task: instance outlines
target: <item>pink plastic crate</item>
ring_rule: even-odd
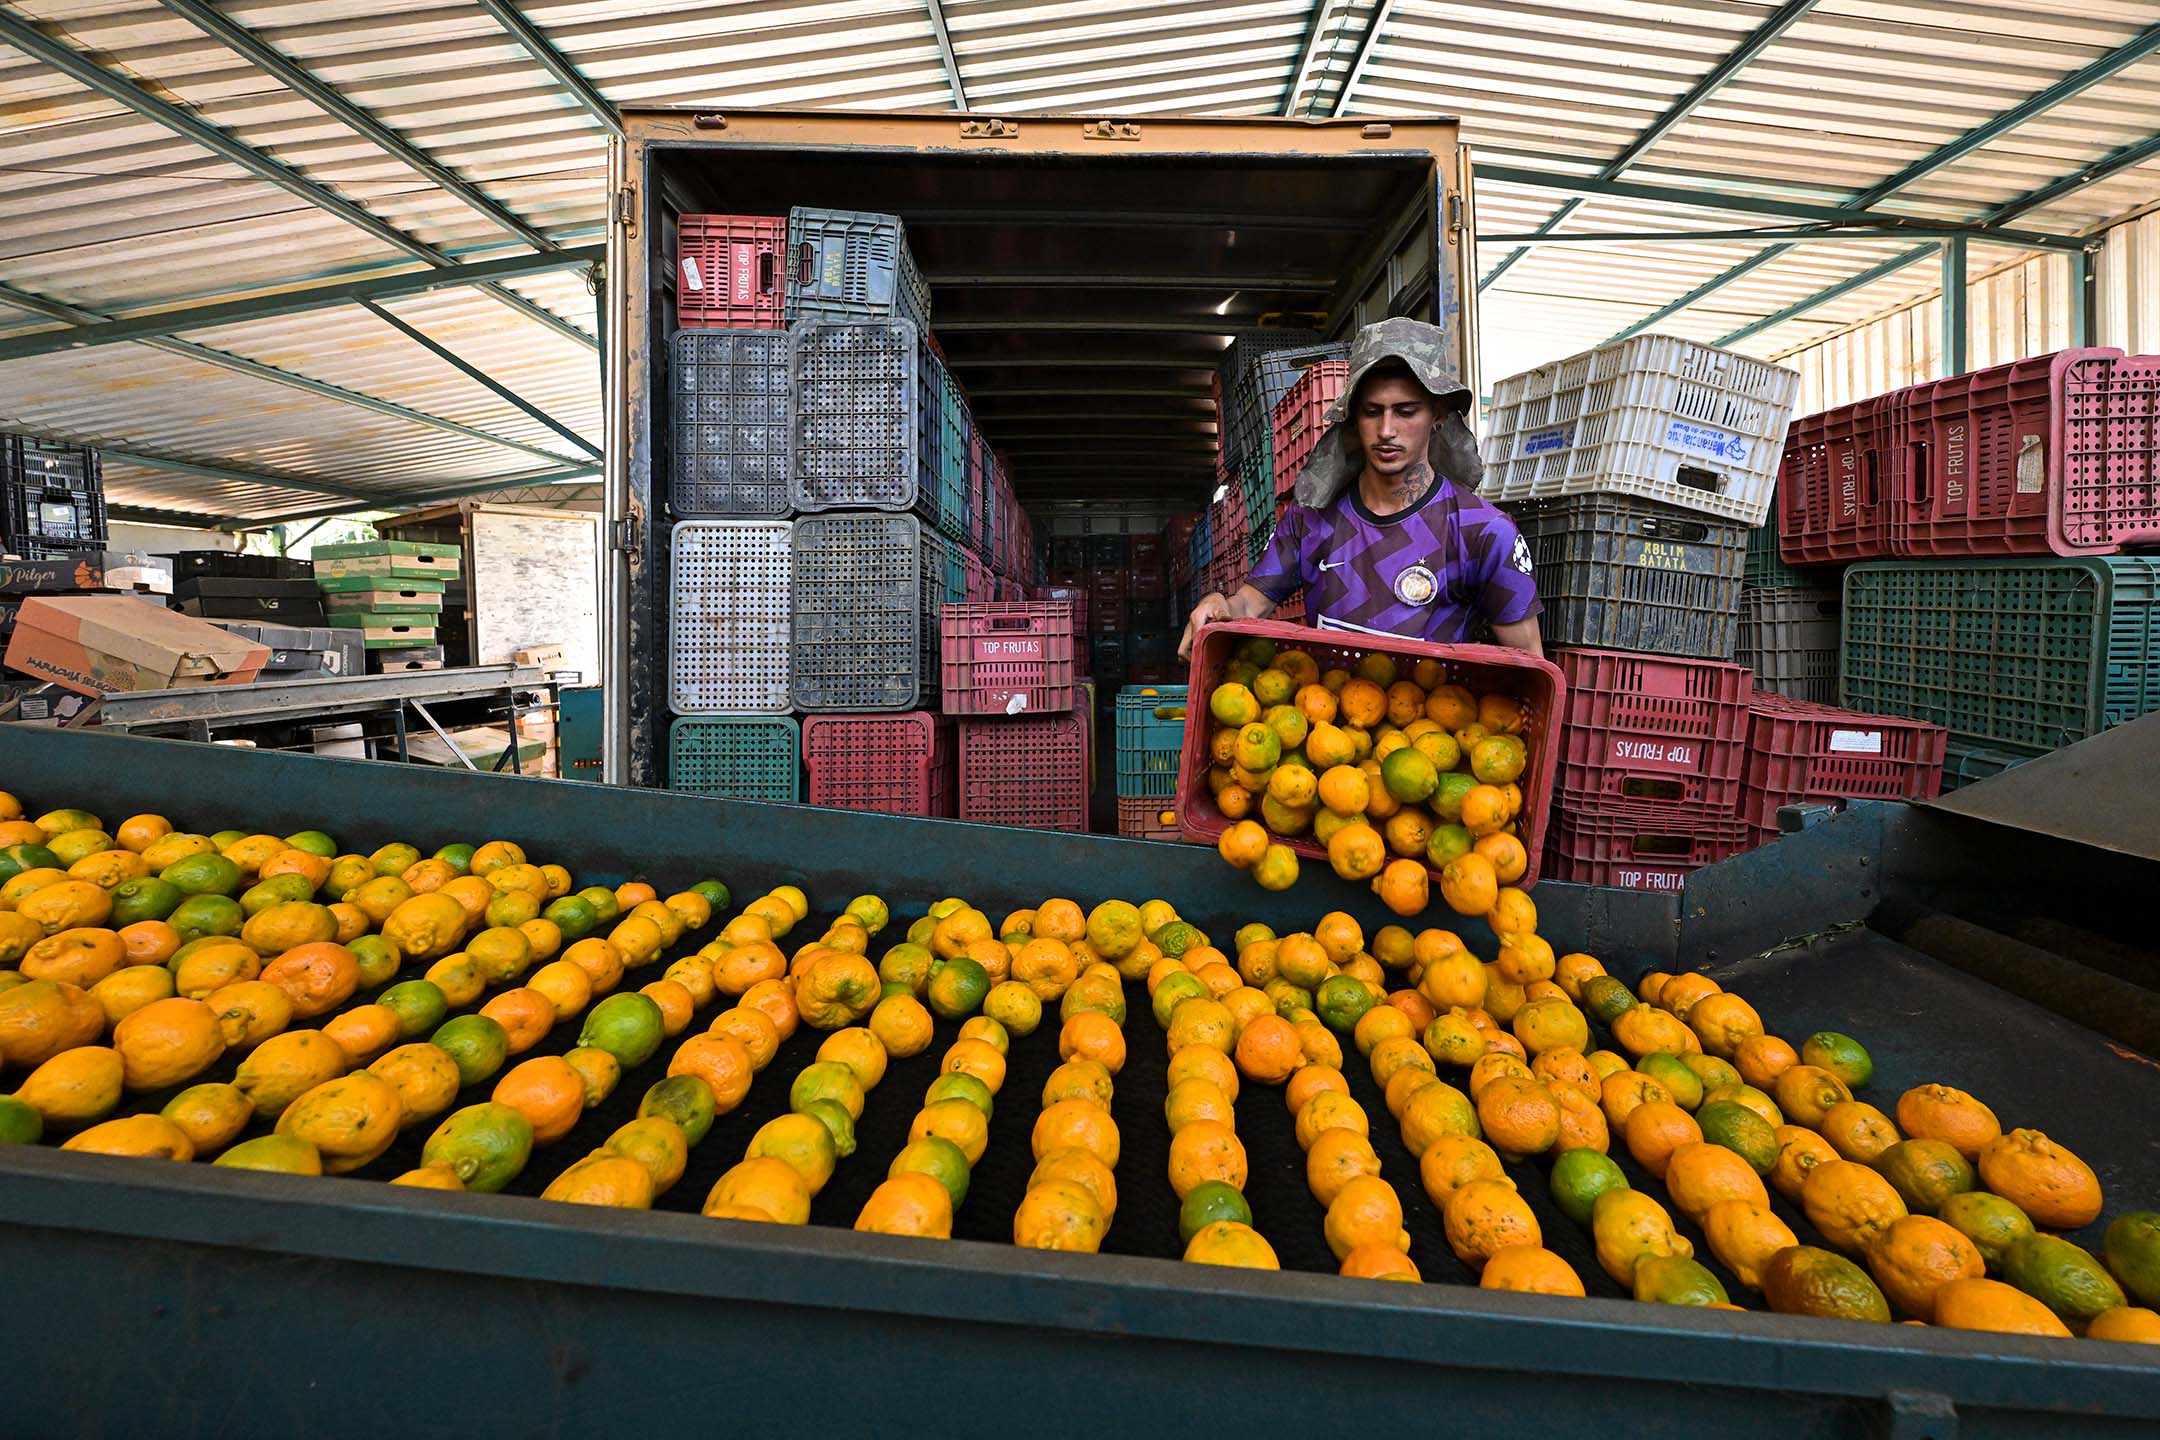
[[[1272,417],[1275,492],[1279,496],[1288,495],[1324,431],[1324,416],[1339,395],[1347,378],[1348,364],[1343,361],[1322,361],[1305,368],[1290,389],[1275,406]]]
[[[1689,812],[1708,820],[1737,816],[1746,753],[1751,675],[1746,667],[1725,663],[1589,649],[1566,649],[1554,654],[1568,688],[1558,791],[1571,807],[1604,811]]]
[[[1944,728],[1914,719],[1863,714],[1755,690],[1749,704],[1749,735],[1740,818],[1752,826],[1774,830],[1779,806],[1803,801],[1854,798],[1905,800],[1932,798],[1940,793],[1947,738]]]
[[[952,818],[956,812],[956,749],[955,721],[925,712],[901,714],[805,716],[801,746],[808,775],[807,803],[825,807],[924,817]]]
[[[1118,801],[1118,835],[1128,838],[1175,842],[1183,838],[1175,817],[1175,801],[1148,797],[1120,797]]]
[[[1836,563],[1891,555],[1891,515],[1903,490],[1910,453],[1902,416],[1905,392],[1895,392],[1795,420],[1789,431],[1776,483],[1775,498],[1780,556],[1789,565]]]
[[[1705,819],[1680,815],[1588,813],[1567,809],[1556,812],[1546,853],[1544,878],[1554,881],[1633,889],[1677,892],[1683,888],[1687,874],[1754,847],[1755,839],[1748,825],[1736,819]]]
[[[683,328],[784,328],[785,262],[787,217],[684,214],[678,221],[676,304],[678,323]]]
[[[1003,598],[995,593],[997,586],[996,577],[986,564],[972,551],[964,551],[963,556],[966,579],[966,590],[968,603],[975,603]]]
[[[1909,388],[1905,393],[1913,464],[1893,516],[1893,554],[1912,557],[1994,555],[2093,555],[2117,553],[2128,546],[2160,543],[2160,356],[2127,356],[2115,348],[2068,349]]]
[[[1084,833],[1088,830],[1088,726],[1079,714],[1068,712],[959,721],[959,817],[965,821]]]
[[[949,715],[1011,715],[1069,710],[1074,700],[1074,633],[1070,608],[1056,601],[1014,601],[946,605],[940,619],[942,658],[942,709]]]

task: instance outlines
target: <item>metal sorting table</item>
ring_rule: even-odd
[[[1123,1135],[1117,1219],[1098,1257],[1025,1252],[1008,1244],[1055,1025],[1014,1043],[1007,1082],[952,1243],[885,1240],[846,1229],[886,1166],[952,1031],[889,1070],[807,1229],[724,1224],[695,1213],[820,1038],[800,1032],[692,1154],[690,1169],[653,1214],[592,1210],[527,1199],[620,1123],[664,1068],[670,1044],[499,1197],[416,1191],[374,1183],[413,1163],[418,1132],[355,1178],[301,1179],[19,1147],[0,1151],[0,1273],[39,1302],[36,1326],[17,1326],[11,1420],[27,1433],[179,1434],[241,1423],[257,1433],[333,1434],[400,1426],[528,1434],[601,1418],[612,1433],[674,1430],[689,1413],[807,1433],[1101,1433],[1102,1426],[1276,1430],[1356,1410],[1361,1425],[1518,1426],[1527,1418],[1626,1419],[1628,1435],[1694,1435],[1746,1425],[1777,1436],[2147,1436],[2160,1424],[2160,1361],[2140,1347],[1657,1307],[1624,1300],[1550,1201],[1537,1163],[1512,1172],[1593,1297],[1569,1302],[1476,1290],[1455,1260],[1362,1064],[1344,1067],[1404,1208],[1426,1285],[1371,1285],[1335,1279],[1280,1091],[1248,1085],[1237,1105],[1255,1219],[1287,1267],[1281,1275],[1178,1266],[1159,1035],[1135,986],[1114,1112]],[[1865,1037],[1877,1058],[1876,1099],[1929,1079],[1972,1087],[2014,1123],[2056,1134],[2099,1167],[2112,1214],[2160,1201],[2160,1151],[2142,1120],[2160,1112],[2160,1066],[1900,938],[1972,914],[1970,896],[2018,905],[2016,876],[2059,895],[2094,925],[2151,863],[2031,836],[2009,851],[1991,825],[1917,808],[1875,805],[1850,812],[1699,876],[1681,896],[1540,885],[1541,931],[1631,977],[1654,965],[1704,965],[1792,1036],[1834,1025]],[[671,887],[718,874],[741,900],[786,882],[812,895],[811,931],[860,890],[892,899],[898,924],[936,896],[960,892],[994,914],[1059,893],[1081,902],[1162,895],[1218,937],[1248,919],[1296,929],[1338,905],[1371,929],[1391,919],[1365,891],[1319,877],[1285,896],[1260,891],[1203,847],[1161,845],[350,762],[99,734],[0,729],[0,770],[19,793],[118,814],[153,808],[197,827],[328,828],[348,847],[506,837],[572,866],[581,884],[648,874]],[[219,1365],[163,1365],[151,1385],[108,1384],[112,1354],[219,1355]],[[420,1345],[436,1382],[401,1385]],[[574,1045],[575,1026],[557,1026],[542,1051]],[[1493,937],[1475,922],[1458,930],[1488,954]]]

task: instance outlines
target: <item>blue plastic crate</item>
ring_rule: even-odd
[[[1153,712],[1159,708],[1183,707],[1187,698],[1187,687],[1181,684],[1122,689],[1117,693],[1115,718],[1117,795],[1121,798],[1175,798],[1186,720],[1157,718]]]
[[[746,800],[794,803],[801,799],[799,722],[790,717],[746,715],[686,715],[677,717],[670,726],[669,787],[677,791]]]

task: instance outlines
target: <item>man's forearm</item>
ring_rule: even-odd
[[[1492,627],[1496,638],[1501,644],[1524,651],[1539,658],[1544,658],[1539,620],[1535,615],[1525,620],[1511,624],[1496,624]]]
[[[1251,584],[1243,584],[1232,594],[1226,597],[1233,619],[1261,619],[1272,613],[1277,604]]]

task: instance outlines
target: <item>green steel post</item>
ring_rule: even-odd
[[[1969,368],[1969,333],[1967,279],[1967,241],[1962,237],[1956,237],[1943,243],[1941,258],[1941,340],[1942,372],[1945,377],[1964,374]]]

